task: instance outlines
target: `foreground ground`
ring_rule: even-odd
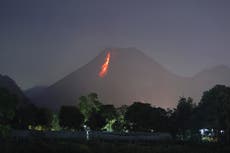
[[[217,144],[191,144],[187,143],[185,144],[179,143],[161,143],[141,144],[119,143],[120,142],[115,143],[99,142],[84,142],[62,141],[54,141],[38,140],[26,142],[4,141],[0,141],[0,153],[230,153],[230,146]]]

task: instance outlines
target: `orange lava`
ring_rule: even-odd
[[[108,52],[106,57],[105,61],[101,67],[101,71],[99,72],[99,76],[102,78],[107,74],[110,60],[111,55],[110,52]]]

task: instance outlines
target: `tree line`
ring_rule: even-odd
[[[90,130],[127,132],[131,131],[138,132],[136,131],[153,132],[170,132],[175,139],[184,140],[184,141],[193,139],[196,140],[200,139],[200,129],[210,129],[217,140],[223,142],[229,142],[230,130],[230,87],[222,85],[216,85],[211,89],[204,92],[200,102],[195,103],[191,97],[180,97],[175,109],[166,109],[154,106],[148,103],[138,102],[133,102],[130,106],[124,105],[116,108],[112,105],[104,104],[100,102],[97,93],[90,93],[89,95],[81,96],[76,102],[76,106],[62,106],[58,112],[53,112],[47,108],[40,108],[30,104],[19,105],[17,102],[17,97],[5,89],[0,89],[0,131],[2,136],[9,128],[20,129],[47,130],[71,130],[76,131],[83,130],[86,128],[90,128]]]

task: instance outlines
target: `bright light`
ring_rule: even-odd
[[[110,56],[111,56],[110,52],[108,52],[104,63],[101,67],[101,72],[100,70],[99,75],[102,79],[107,73],[108,69],[110,60]]]

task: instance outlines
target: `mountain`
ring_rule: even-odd
[[[203,93],[205,91],[212,88],[212,87],[217,84],[228,85],[229,87],[230,83],[230,68],[224,65],[219,65],[208,69],[206,69],[197,74],[193,77],[190,80],[190,87],[188,91],[189,91],[190,96],[196,98],[194,99],[199,100]]]
[[[48,86],[36,86],[31,88],[30,88],[24,91],[23,91],[25,95],[29,98],[31,98],[35,97],[43,92],[47,87]]]
[[[106,49],[86,65],[75,71],[47,88],[41,93],[33,98],[34,102],[40,105],[47,106],[57,110],[62,105],[77,105],[78,99],[79,96],[86,95],[91,92],[96,92],[103,103],[108,104],[113,104],[117,106],[125,104],[130,104],[135,101],[142,101],[150,103],[153,105],[166,108],[175,106],[180,96],[188,96],[195,97],[196,101],[200,97],[202,92],[210,88],[218,83],[229,85],[230,83],[230,70],[223,68],[223,70],[210,70],[202,72],[193,77],[181,77],[173,74],[151,58],[150,58],[136,48],[113,48],[111,49]],[[100,76],[100,71],[104,70],[108,69],[104,76]]]
[[[24,94],[20,88],[16,83],[14,80],[9,77],[5,75],[1,75],[0,73],[0,88],[7,88],[5,89],[9,90],[9,92],[15,95],[16,95],[16,96],[18,100],[20,105],[23,105],[28,103],[29,101],[28,99]]]

